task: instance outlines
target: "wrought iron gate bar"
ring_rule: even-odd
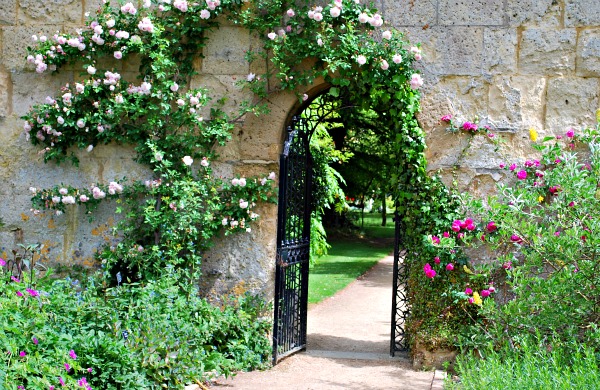
[[[283,358],[306,347],[306,328],[308,295],[308,272],[310,248],[310,228],[312,168],[309,146],[309,134],[306,121],[295,117],[288,131],[288,135],[280,161],[279,205],[278,217],[276,273],[276,285],[274,309],[273,350],[273,363],[275,364]]]
[[[406,337],[406,331],[405,324],[409,314],[410,310],[408,303],[407,281],[409,264],[404,261],[406,257],[406,252],[401,249],[401,231],[402,233],[401,219],[397,211],[394,213],[395,231],[394,255],[393,278],[393,289],[391,321],[390,353],[392,357],[398,352],[404,352],[408,351],[408,341]]]

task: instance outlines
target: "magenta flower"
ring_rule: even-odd
[[[489,286],[488,290],[490,293],[494,293],[495,291],[495,287],[493,286]]]
[[[476,229],[476,226],[472,223],[467,225],[466,224],[466,229],[470,231],[472,231]]]
[[[431,278],[435,277],[436,273],[436,271],[432,269],[429,263],[427,263],[423,268],[426,277]]]
[[[436,256],[434,259],[434,263],[436,264],[440,264],[441,261],[439,257]]]
[[[1,258],[0,259],[0,266],[5,266],[6,264],[5,260]]]
[[[443,234],[444,239],[445,238],[449,238],[450,236],[449,232],[445,231]]]
[[[85,377],[83,377],[77,382],[79,386],[83,387],[88,385],[88,383]]]
[[[499,166],[499,168],[504,169],[506,165],[504,163],[500,163]]]
[[[509,169],[510,171],[514,171],[516,168],[518,166],[514,163],[510,165]]]
[[[519,180],[523,180],[527,178],[527,172],[524,170],[522,170],[517,173],[517,177]]]
[[[482,241],[485,241],[486,237],[485,234],[483,234],[480,236],[480,240]]]
[[[482,290],[480,294],[482,298],[485,298],[489,296],[490,295],[490,291],[486,289],[485,289],[483,290]]]
[[[512,234],[510,238],[512,242],[518,243],[522,243],[523,242],[522,238],[515,234]]]
[[[473,293],[472,289],[468,287],[465,290],[465,294],[470,295]]]
[[[460,232],[462,233],[458,233],[457,236],[458,239],[463,239],[464,237],[464,233]]]
[[[69,353],[69,357],[70,355],[71,359],[75,360],[77,357],[77,356],[74,351],[75,350],[70,350]]]
[[[569,138],[573,138],[574,136],[574,129],[570,128],[572,129],[570,129],[566,132],[566,136]]]
[[[461,228],[460,223],[456,223],[461,221],[456,221],[452,224],[451,229],[452,231],[456,232],[460,232]]]
[[[33,341],[34,345],[38,345],[39,342],[37,338],[36,337],[32,337],[32,343]]]
[[[497,230],[497,226],[496,226],[494,221],[490,221],[486,226],[486,230],[491,233],[496,231]]]
[[[432,240],[433,244],[440,244],[440,240],[439,237],[435,236],[432,236]]]
[[[60,386],[65,386],[65,382],[62,377],[59,377],[59,383],[62,385]]]
[[[67,363],[65,363],[64,366],[65,369],[68,373],[71,369],[71,366]]]
[[[449,271],[453,271],[454,269],[454,265],[452,263],[448,263],[446,266],[446,270]]]
[[[512,268],[512,262],[508,261],[508,262],[503,263],[503,265],[502,265],[504,269],[508,269],[507,270]]]
[[[20,280],[14,276],[11,276],[11,279],[13,282],[20,283]]]
[[[473,131],[473,132],[477,131],[478,127],[475,123],[473,123],[466,121],[468,122],[464,122],[462,126],[463,130],[468,131]]]
[[[560,186],[551,186],[550,188],[549,186],[549,191],[552,195],[556,195],[560,190]]]
[[[25,357],[26,356],[26,352],[25,351],[22,351],[18,354],[22,357]]]
[[[33,297],[39,296],[39,292],[35,290],[29,288],[25,290]]]
[[[575,202],[573,201],[572,201],[567,205],[570,207],[574,207],[575,206]]]
[[[23,293],[19,291],[16,291],[16,295],[20,297],[23,297]]]
[[[468,300],[469,303],[472,304],[474,303],[474,298],[472,297],[471,296]]]
[[[439,119],[443,122],[447,122],[447,123],[451,121],[452,116],[451,114],[447,114],[443,116]]]
[[[52,384],[49,388],[49,390],[54,390],[55,388]]]

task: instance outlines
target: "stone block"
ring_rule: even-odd
[[[592,30],[584,30],[580,32],[577,49],[577,76],[600,76],[600,29],[594,29]]]
[[[565,0],[565,13],[564,18],[565,26],[569,27],[598,26],[600,25],[600,3],[596,0]]]
[[[564,134],[568,128],[573,127],[578,128],[592,126],[596,123],[595,113],[599,106],[599,79],[593,78],[584,78],[571,77],[567,78],[554,78],[549,80],[548,84],[546,110],[546,128],[558,134]]]
[[[210,104],[215,104],[218,99],[225,97],[226,99],[222,108],[227,113],[235,117],[238,113],[239,104],[243,101],[252,99],[253,95],[249,89],[243,87],[240,81],[245,80],[248,74],[238,75],[219,75],[202,74],[192,78],[190,88],[207,88],[209,96],[214,100]],[[209,107],[205,107],[200,114],[206,119],[210,118]]]
[[[384,19],[394,26],[419,26],[432,25],[436,24],[437,18],[437,1],[433,0],[407,1],[388,0],[384,1],[383,13]]]
[[[18,8],[19,22],[22,24],[36,23],[40,24],[45,23],[82,23],[83,7],[81,0],[56,0],[50,1],[28,0],[18,0]]]
[[[4,27],[2,37],[2,52],[0,55],[0,64],[5,66],[8,70],[23,69],[30,66],[33,70],[33,66],[27,64],[26,59],[28,46],[33,46],[33,42],[31,38],[34,35],[45,35],[49,37],[53,35],[60,30],[59,26],[44,25],[42,26],[20,27]]]
[[[575,70],[575,57],[577,34],[576,29],[564,29],[558,30],[540,29],[534,28],[523,31],[519,61],[519,69],[521,73],[528,74],[553,75],[565,75]]]
[[[505,4],[504,0],[439,0],[439,22],[441,25],[472,26],[499,26],[504,24],[505,14]]]
[[[426,143],[427,147],[425,153],[428,163],[428,170],[436,170],[454,166],[456,165],[463,150],[468,146],[469,140],[469,136],[462,133],[452,133],[448,132],[446,126],[441,125],[429,130],[426,134]]]
[[[490,28],[484,29],[483,58],[483,69],[484,73],[497,74],[515,73],[517,62],[517,33],[515,29],[499,28],[494,29]]]
[[[4,72],[0,72],[0,118],[3,118],[9,115],[11,111],[11,95],[12,85],[9,74]]]
[[[16,4],[18,0],[4,0],[0,2],[0,26],[5,25],[12,25],[16,24],[17,8]]]
[[[561,5],[556,0],[508,0],[507,5],[507,17],[509,25],[515,27],[519,26],[536,27],[558,27],[561,23]]]
[[[459,120],[473,120],[474,115],[482,118],[487,116],[488,94],[489,85],[484,79],[476,77],[455,76],[443,77],[439,82],[424,90],[422,94],[421,105],[422,108],[418,118],[421,125],[426,131],[440,124],[439,120],[443,115],[450,114],[457,116]]]
[[[245,58],[246,51],[250,49],[250,35],[247,30],[237,27],[222,27],[207,33],[207,44],[203,50],[204,58],[202,64],[202,68],[203,72],[217,75],[247,75],[249,72],[249,65]]]
[[[426,75],[481,75],[483,59],[483,28],[479,27],[468,28],[462,27],[442,27],[438,26],[424,30],[420,28],[406,28],[407,37],[412,44],[422,42],[423,59],[415,63],[415,67],[424,71]]]
[[[56,96],[60,92],[60,88],[73,80],[73,74],[69,72],[62,72],[56,75],[51,75],[47,72],[43,74],[24,72],[12,72],[12,107],[13,113],[20,116],[25,114],[34,104],[42,104],[47,96]]]
[[[494,127],[502,129],[513,130],[524,130],[532,127],[537,129],[539,133],[544,125],[543,110],[544,100],[546,88],[546,79],[541,77],[525,76],[499,76],[494,78],[489,89],[489,118]]]

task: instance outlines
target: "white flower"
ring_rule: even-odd
[[[367,23],[365,22],[369,21],[369,16],[365,13],[364,12],[359,15],[358,19],[360,23]]]
[[[31,194],[36,194],[37,190],[35,187],[31,187],[30,186],[29,191],[33,193]]]
[[[187,166],[188,166],[192,165],[193,161],[193,160],[190,156],[186,156],[182,158],[183,163]]]
[[[88,153],[92,151],[94,147],[91,143],[86,149],[86,150]]]
[[[86,70],[87,70],[87,71],[90,75],[94,75],[96,72],[96,68],[94,67],[95,66],[89,65]]]
[[[93,29],[94,33],[98,35],[101,35],[104,31],[101,25],[96,25]]]
[[[391,31],[387,30],[382,33],[382,37],[383,39],[387,39],[387,40],[391,39],[392,35]]]
[[[274,180],[276,179],[276,175],[275,172],[270,172],[269,176],[268,177],[269,180]]]
[[[156,161],[162,161],[163,159],[163,154],[159,152],[155,153],[154,157]]]
[[[68,189],[64,188],[60,188],[59,191],[60,194],[63,195],[67,195],[68,193]]]
[[[244,178],[240,178],[238,181],[239,186],[244,187],[246,184],[246,179]]]
[[[357,57],[357,61],[359,65],[364,65],[367,61],[366,57],[364,55],[360,55]]]
[[[92,195],[94,199],[103,199],[106,195],[104,191],[97,187],[94,187],[92,190]]]
[[[239,203],[240,208],[244,209],[248,207],[249,204],[248,201],[246,201],[242,199],[241,200],[240,198]]]
[[[423,84],[423,80],[420,74],[413,74],[411,77],[410,85],[412,89],[416,89],[420,88]]]
[[[313,19],[318,22],[322,21],[323,20],[323,16],[321,12],[315,12],[314,15]]]
[[[123,55],[121,51],[115,51],[113,54],[114,58],[117,59],[122,59],[122,57]]]
[[[47,37],[43,35],[39,37],[40,42],[45,42],[47,41]]]
[[[77,127],[82,128],[86,127],[85,126],[85,121],[82,119],[78,119],[76,123]]]
[[[288,9],[287,12],[286,12],[289,17],[291,17],[295,16],[295,11],[292,9]]]
[[[234,177],[231,181],[231,183],[234,187],[235,186],[239,185],[239,179],[235,178]]]
[[[211,15],[209,11],[205,9],[200,12],[200,18],[203,19],[209,19]]]
[[[267,35],[269,39],[274,40],[277,36],[278,35],[274,32],[271,32]]]
[[[52,198],[52,202],[56,204],[60,203],[61,201],[61,197],[59,196],[53,196]]]
[[[77,92],[79,93],[83,93],[85,90],[85,86],[83,84],[79,83],[75,83],[76,89]]]
[[[79,199],[80,201],[80,202],[84,203],[88,201],[90,199],[85,195],[80,195]]]
[[[122,193],[123,189],[123,187],[119,184],[116,182],[110,182],[109,185],[109,189],[108,187],[109,194],[113,195],[117,193]]]
[[[115,102],[118,104],[122,104],[124,101],[124,99],[122,95],[121,94],[117,94],[115,97]]]
[[[395,54],[392,59],[394,63],[399,64],[402,62],[402,58],[401,55],[397,54]]]
[[[209,166],[209,162],[207,158],[208,157],[203,157],[200,163],[203,167],[207,167]]]
[[[384,59],[383,59],[380,66],[382,70],[386,70],[390,67],[389,66],[388,62]]]
[[[249,82],[250,82],[254,80],[255,79],[255,75],[254,73],[250,73],[249,75],[248,73],[247,80]]]
[[[336,17],[340,16],[341,12],[341,9],[336,6],[330,9],[330,15],[335,18]]]
[[[72,98],[72,94],[70,93],[66,93],[62,95],[62,99],[65,104],[69,104],[70,103]]]
[[[323,42],[321,38],[318,38],[317,41],[318,46],[323,46]]]
[[[115,23],[115,20],[113,19],[109,19],[111,20],[106,21],[106,25],[109,29],[110,28],[114,27]]]
[[[149,95],[151,90],[152,86],[149,82],[142,82],[142,83],[139,88],[139,93],[143,95]]]
[[[57,119],[57,123],[61,124],[61,125],[65,123],[63,122],[65,122],[63,117],[62,116],[58,116]]]
[[[64,196],[61,201],[65,204],[75,204],[75,198],[72,196]]]
[[[305,93],[304,95],[303,93],[302,100],[304,101],[308,100],[309,96]]]
[[[174,84],[170,86],[170,90],[173,92],[177,92],[179,88],[179,85],[176,83],[174,83]]]
[[[127,31],[121,31],[123,30],[119,31],[115,34],[115,36],[116,38],[121,39],[128,39],[130,35]]]
[[[121,12],[124,13],[128,13],[132,15],[135,15],[137,11],[133,4],[130,2],[121,7]]]
[[[178,105],[181,106],[185,105],[185,101],[182,99],[178,99],[177,102]]]
[[[29,122],[25,122],[23,126],[24,131],[29,132],[32,128],[31,124]]]

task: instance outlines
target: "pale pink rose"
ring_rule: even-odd
[[[75,83],[76,91],[79,93],[83,93],[85,90],[85,88],[84,84],[79,83]]]
[[[72,95],[71,93],[66,93],[62,95],[62,99],[65,104],[69,104],[71,103]]]
[[[255,74],[253,73],[251,73],[247,75],[247,80],[248,82],[252,82],[255,78]]]
[[[274,40],[277,36],[278,35],[274,32],[271,32],[268,34],[267,35],[269,39]]]
[[[246,201],[242,199],[241,200],[240,198],[239,203],[240,208],[244,209],[247,208],[249,203]]]
[[[154,27],[152,22],[149,17],[144,17],[138,24],[138,28],[142,31],[151,33],[154,31]]]
[[[68,189],[64,188],[60,188],[59,190],[59,194],[63,195],[67,195],[68,193]]]
[[[394,63],[399,64],[402,62],[402,58],[401,55],[397,54],[395,54],[392,59]]]
[[[422,59],[422,55],[419,53],[418,53],[414,55],[415,60],[419,61],[420,60]]]
[[[130,2],[121,7],[121,12],[124,13],[128,13],[132,15],[135,15],[137,11],[133,4]]]
[[[45,42],[47,41],[47,37],[42,35],[42,36],[39,37],[40,42]]]
[[[119,94],[115,96],[115,102],[118,104],[122,104],[124,101],[123,95]]]
[[[101,25],[96,25],[93,29],[94,33],[98,35],[101,35],[104,31]]]
[[[174,84],[170,86],[170,90],[173,92],[177,92],[179,88],[179,85],[176,83],[174,83]]]
[[[191,166],[193,162],[193,159],[189,156],[184,156],[186,157],[182,158],[183,163],[187,166]]]
[[[200,163],[202,167],[207,167],[209,166],[209,162],[207,158],[208,157],[203,157]]]
[[[292,9],[288,9],[287,12],[286,12],[289,17],[291,17],[295,16],[295,11]]]
[[[357,61],[359,65],[364,65],[367,61],[366,57],[364,55],[360,55],[357,57]]]
[[[209,11],[205,9],[200,12],[200,18],[203,19],[209,19],[211,15]]]
[[[177,0],[173,1],[173,6],[182,12],[187,12],[188,8],[188,4],[186,0]]]
[[[63,117],[62,116],[58,116],[57,119],[57,123],[61,125],[65,123],[63,122],[65,122]]]
[[[86,69],[88,73],[88,74],[93,75],[96,73],[96,68],[93,66],[91,65],[86,68]]]
[[[309,96],[307,94],[303,94],[302,99],[304,101],[308,100]]]
[[[330,15],[335,18],[341,15],[341,9],[336,6],[330,9]]]
[[[74,197],[72,196],[63,196],[61,200],[63,204],[75,204],[76,202]]]
[[[423,84],[423,80],[420,74],[413,74],[411,77],[410,85],[412,89],[416,89],[420,88]]]
[[[85,121],[82,119],[78,119],[76,123],[77,127],[81,128],[85,127]]]
[[[94,147],[94,146],[90,144],[86,149],[86,150],[88,153],[92,151]]]
[[[314,10],[309,10],[307,14],[309,18],[310,19],[314,19],[314,14],[315,14]]]
[[[387,40],[391,39],[392,35],[391,31],[387,30],[382,33],[382,37],[383,39],[387,39]]]
[[[381,65],[380,66],[382,70],[386,70],[390,67],[389,66],[388,62],[385,59],[381,61]]]
[[[114,27],[115,23],[115,20],[113,19],[109,19],[111,20],[106,21],[106,25],[109,29],[113,27]]]
[[[85,195],[80,195],[79,199],[80,201],[80,202],[84,203],[88,201],[90,199]]]
[[[358,19],[360,23],[367,23],[369,20],[369,16],[365,13],[364,12],[359,15]]]
[[[314,17],[313,19],[318,22],[319,22],[323,20],[323,16],[322,13],[318,12],[315,12]]]
[[[114,58],[117,59],[122,59],[122,55],[123,56],[121,51],[115,51],[113,54]]]
[[[323,42],[321,38],[318,38],[317,41],[318,46],[323,46]]]
[[[231,181],[231,183],[234,187],[235,186],[239,185],[239,179],[235,178],[234,177]]]
[[[270,180],[274,180],[276,179],[276,175],[275,172],[270,172],[269,176],[268,174],[268,179]]]
[[[130,35],[127,31],[119,30],[115,35],[116,38],[119,39],[127,39],[131,36]]]

